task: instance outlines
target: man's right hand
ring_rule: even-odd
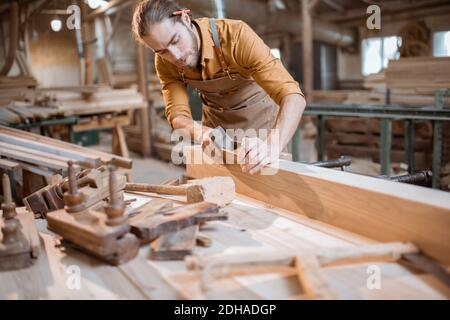
[[[215,137],[211,135],[214,129],[206,127],[203,127],[202,129],[202,133],[201,137],[200,142],[202,149],[203,150],[204,150],[209,146],[213,145],[214,143]]]

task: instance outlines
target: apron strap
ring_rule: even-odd
[[[210,25],[213,38],[214,45],[214,49],[219,59],[223,72],[227,74],[230,79],[234,80],[234,79],[230,74],[231,69],[229,67],[225,60],[222,49],[220,45],[219,37],[216,26],[214,18],[210,18]]]
[[[210,25],[213,38],[214,44],[214,46],[218,48],[220,47],[220,43],[218,34],[215,23],[215,18],[210,18]]]
[[[227,63],[226,63],[222,49],[220,45],[219,37],[216,26],[214,18],[210,18],[210,25],[213,38],[214,45],[214,49],[219,59],[220,64],[224,73],[226,73],[231,80],[235,80],[235,76],[234,78],[230,73],[231,70]],[[182,67],[181,71],[179,68],[179,73],[182,78],[183,83],[186,83],[184,76],[185,75],[185,71]]]

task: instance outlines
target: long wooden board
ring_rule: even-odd
[[[209,158],[209,164],[205,162],[197,164],[191,163],[189,159],[201,159],[201,147],[188,147],[183,151],[187,158],[187,175],[196,178],[212,176],[231,176],[234,180],[237,192],[280,208],[286,209],[352,232],[383,242],[407,241],[415,244],[427,255],[446,265],[450,265],[450,194],[443,192],[344,172],[280,160],[278,171],[275,175],[251,175],[242,172],[238,164],[229,165],[215,164]],[[234,155],[226,153],[232,159]]]
[[[3,126],[0,125],[0,133],[2,133],[31,141],[45,144],[50,147],[56,146],[60,149],[62,148],[67,150],[67,152],[76,153],[80,156],[87,156],[96,158],[100,158],[102,163],[107,163],[111,160],[113,156],[116,161],[116,165],[127,169],[131,169],[132,165],[132,160],[122,157],[115,155],[113,155],[96,150],[92,149],[88,149],[81,146],[65,142],[47,137],[32,133]]]

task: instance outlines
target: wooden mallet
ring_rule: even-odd
[[[124,191],[150,192],[159,194],[176,195],[182,195],[187,197],[187,203],[195,203],[204,201],[216,204],[219,206],[225,206],[234,200],[235,196],[235,184],[231,177],[211,177],[197,180],[192,180],[185,184],[177,186],[167,185],[162,185],[138,183],[127,183],[125,187]]]

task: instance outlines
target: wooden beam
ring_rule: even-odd
[[[112,152],[115,153],[126,158],[129,158],[129,153],[126,141],[124,131],[123,133],[123,128],[120,124],[116,124],[113,130],[113,144],[117,142],[117,149]]]
[[[303,81],[304,91],[306,95],[311,94],[313,90],[314,78],[314,73],[313,42],[313,30],[312,19],[311,14],[316,4],[315,0],[302,0],[302,21],[303,25],[302,30],[302,37],[303,59]]]
[[[183,151],[187,158],[187,175],[196,178],[215,176],[231,176],[236,184],[236,192],[243,195],[265,202],[272,206],[282,208],[379,241],[386,242],[406,241],[414,243],[426,254],[444,264],[450,264],[450,203],[448,193],[411,185],[401,184],[385,180],[302,164],[288,161],[280,160],[278,170],[275,175],[252,175],[243,173],[238,164],[225,165],[215,164],[209,158],[209,164],[202,162],[194,165],[190,159],[201,159],[202,152],[200,147],[188,147]],[[225,154],[232,159],[233,155],[229,153]],[[277,169],[273,164],[270,169]]]
[[[113,8],[121,5],[126,3],[130,1],[131,0],[113,0],[109,2],[108,3],[108,4],[95,10],[87,15],[86,17],[86,21],[89,22],[100,16],[104,14],[109,10]]]
[[[103,164],[110,162],[114,158],[114,162],[117,166],[128,169],[132,169],[132,160],[122,157],[113,155],[93,149],[89,149],[78,145],[65,142],[47,137],[32,133],[3,126],[0,126],[0,133],[4,133],[13,137],[22,138],[31,142],[35,142],[46,145],[50,148],[56,147],[52,153],[63,156],[70,157],[69,153],[74,153],[87,158],[92,158],[94,159],[98,156]],[[67,150],[63,153],[60,153],[63,149]]]
[[[83,45],[84,59],[85,66],[84,79],[82,79],[82,85],[89,85],[93,84],[94,76],[94,58],[93,39],[95,39],[95,34],[93,22],[87,21],[87,10],[85,2],[83,0],[79,0],[79,3],[81,14],[82,23],[81,28],[81,33]]]
[[[48,153],[49,156],[53,155],[65,157],[74,160],[79,161],[85,164],[86,166],[95,168],[101,165],[100,157],[94,157],[87,154],[83,155],[76,152],[55,146],[51,146],[47,144],[29,140],[17,137],[0,132],[0,142],[6,143],[26,148],[30,150],[34,150]]]
[[[380,6],[383,16],[383,20],[387,17],[403,13],[411,15],[416,12],[420,14],[421,11],[439,7],[446,5],[446,1],[438,0],[419,0],[412,3],[399,0],[400,1],[395,1],[372,3],[368,4],[367,7],[371,4],[376,4]],[[359,8],[347,9],[343,12],[339,14],[332,12],[323,13],[318,15],[318,19],[334,23],[339,23],[358,20],[363,20],[367,19],[366,7],[361,7]],[[422,18],[424,15],[421,15]]]
[[[345,11],[344,7],[338,3],[332,0],[321,0],[330,7],[341,13]]]
[[[65,171],[67,167],[67,161],[70,159],[54,155],[39,151],[16,146],[0,142],[0,155],[13,159],[37,165],[56,170],[61,170]],[[78,171],[80,166],[76,166]]]
[[[145,103],[147,104],[147,106],[139,111],[141,116],[140,119],[141,134],[142,140],[142,156],[150,156],[151,152],[151,125],[149,117],[149,109],[148,104],[149,98],[148,88],[147,69],[147,62],[145,58],[145,54],[144,49],[142,45],[136,42],[136,58],[138,78],[138,85],[139,91],[143,95]]]

